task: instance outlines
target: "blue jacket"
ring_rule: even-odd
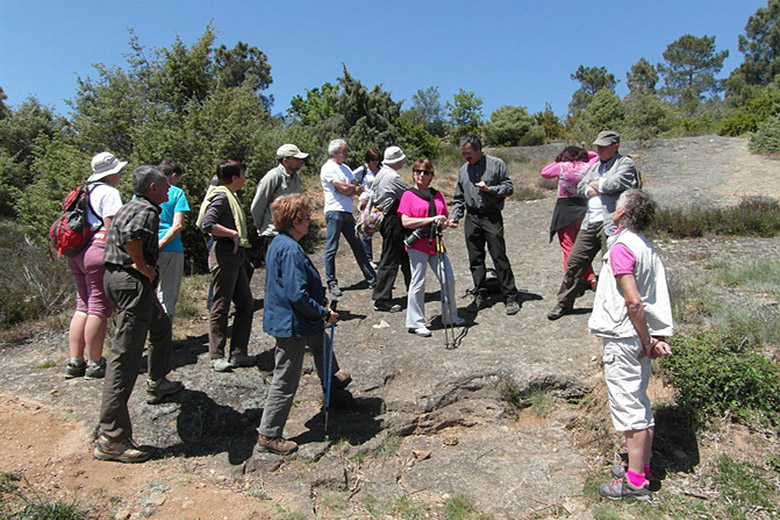
[[[281,233],[272,240],[266,255],[266,286],[263,319],[264,331],[273,337],[306,337],[322,332],[324,327],[323,318],[328,317],[328,311],[324,306],[324,291],[319,273],[300,245],[288,233]]]

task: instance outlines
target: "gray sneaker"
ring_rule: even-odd
[[[521,307],[518,301],[511,299],[506,302],[505,307],[505,313],[510,316],[518,313]]]
[[[621,464],[617,464],[615,465],[611,465],[609,469],[610,473],[613,478],[622,478],[626,476],[627,467]],[[654,478],[651,473],[646,473],[645,476],[646,480],[653,482]]]
[[[66,365],[65,374],[65,378],[68,379],[79,377],[84,377],[87,365],[83,359],[70,359]]]
[[[339,287],[337,282],[333,281],[328,283],[328,289],[332,296],[336,298],[340,298],[343,294],[343,293]]]
[[[149,452],[141,449],[136,445],[132,439],[128,439],[120,441],[113,441],[101,435],[93,452],[93,457],[98,460],[107,461],[113,461],[127,463],[137,463],[146,461],[152,456]]]
[[[231,364],[227,359],[221,358],[211,359],[210,364],[211,368],[216,372],[228,372],[232,371],[233,366]]]
[[[96,361],[93,360],[88,362],[86,368],[85,372],[84,377],[88,379],[101,379],[105,377],[106,369],[106,359],[102,357]]]
[[[646,480],[645,485],[638,487],[634,486],[624,477],[622,478],[617,478],[611,482],[598,485],[598,491],[600,495],[611,500],[623,500],[629,498],[633,498],[640,501],[649,501],[653,497]]]
[[[147,389],[146,391],[148,404],[158,404],[166,397],[174,394],[182,390],[184,386],[180,381],[171,381],[164,377],[156,381],[147,380]]]

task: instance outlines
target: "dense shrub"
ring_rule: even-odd
[[[749,142],[749,147],[752,152],[757,153],[765,153],[780,154],[780,115],[776,115],[767,119],[761,123],[755,133],[751,135]]]
[[[30,319],[35,319],[61,311],[71,301],[73,292],[73,280],[65,261],[61,259],[53,261],[48,252],[28,239],[22,227],[5,221],[0,222],[0,292],[3,296],[0,300],[0,327],[6,327]]]
[[[780,205],[777,200],[765,197],[744,197],[737,206],[723,208],[699,206],[679,209],[669,208],[661,209],[657,214],[651,230],[676,238],[691,237],[698,237],[711,234],[772,237],[780,233]]]
[[[780,424],[780,367],[755,351],[743,336],[732,331],[715,332],[708,331],[676,339],[673,345],[673,355],[663,359],[663,366],[671,383],[678,391],[677,403],[691,409],[700,420],[730,413],[742,418],[757,417],[765,418],[775,425]]]

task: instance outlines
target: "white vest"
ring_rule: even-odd
[[[608,239],[609,251],[603,256],[603,266],[600,274],[591,317],[588,322],[591,334],[599,336],[626,338],[638,335],[630,319],[624,297],[619,288],[609,262],[609,253],[615,243],[622,243],[630,249],[636,260],[634,275],[641,300],[649,333],[653,336],[671,336],[673,332],[673,318],[664,267],[656,250],[646,238],[628,229],[624,229]]]

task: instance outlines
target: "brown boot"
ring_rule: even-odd
[[[259,435],[257,443],[260,448],[266,451],[282,455],[287,455],[293,453],[298,449],[298,445],[293,441],[287,440],[281,437],[274,438],[270,438],[263,435]]]

